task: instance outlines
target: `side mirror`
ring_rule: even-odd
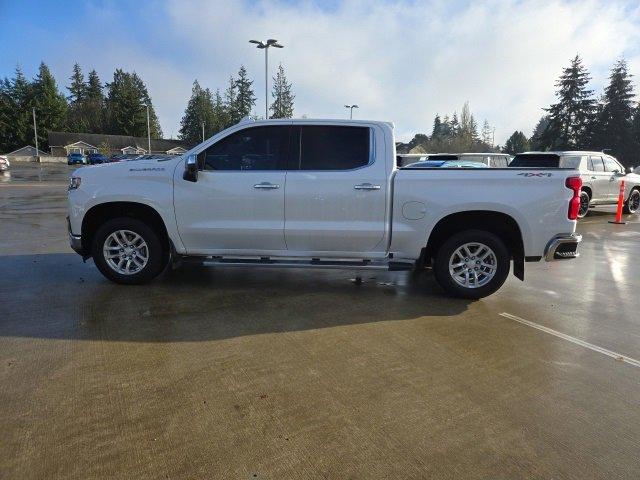
[[[198,178],[198,164],[196,155],[189,155],[185,163],[185,169],[183,175],[183,179],[187,181],[193,182],[197,182]]]

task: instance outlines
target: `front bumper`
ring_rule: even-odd
[[[79,254],[83,256],[85,255],[82,244],[82,239],[80,235],[74,235],[71,230],[70,222],[67,216],[67,223],[69,239],[70,245],[73,250]]]
[[[582,241],[582,236],[576,233],[572,234],[557,235],[549,242],[545,250],[545,260],[548,261],[568,259],[576,258],[580,255],[577,251],[578,244]]]

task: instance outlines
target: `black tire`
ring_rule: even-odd
[[[585,191],[581,191],[580,194],[580,207],[577,218],[583,218],[588,214],[589,210],[590,197],[588,193]]]
[[[156,231],[146,223],[130,217],[120,217],[108,221],[99,228],[94,236],[92,247],[92,256],[97,267],[104,276],[115,283],[132,285],[133,284],[143,284],[149,282],[161,273],[167,264],[168,256]],[[139,234],[148,246],[148,261],[140,271],[130,274],[121,274],[108,265],[103,253],[103,246],[106,240],[110,235],[119,230],[126,230]]]
[[[630,193],[628,198],[624,205],[624,209],[623,210],[625,214],[634,214],[640,212],[640,189],[634,188]]]
[[[494,234],[483,230],[467,230],[455,234],[443,243],[436,254],[434,265],[434,271],[435,277],[440,286],[449,294],[455,297],[470,299],[477,299],[485,297],[497,291],[504,283],[509,273],[511,256],[504,242]],[[475,242],[483,244],[492,249],[496,260],[495,273],[488,283],[474,288],[466,287],[456,282],[449,271],[449,261],[456,250],[466,244]]]

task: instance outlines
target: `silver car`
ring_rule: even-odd
[[[625,181],[624,211],[628,214],[637,213],[640,209],[640,175],[633,173],[625,174],[625,169],[615,158],[602,152],[576,151],[558,151],[554,152],[528,152],[516,155],[509,166],[514,167],[547,168],[569,168],[579,170],[583,185],[581,193],[581,203],[578,217],[582,219],[588,212],[590,207],[616,204],[618,200],[621,180]]]

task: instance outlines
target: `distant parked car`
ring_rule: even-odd
[[[6,156],[0,156],[0,171],[4,172],[5,171],[9,169],[10,165],[10,163]]]
[[[412,163],[402,168],[489,168],[485,163],[473,161],[461,160],[426,160]]]
[[[640,209],[640,175],[633,173],[625,174],[625,168],[612,156],[602,152],[592,151],[558,151],[556,152],[527,152],[516,155],[509,166],[516,168],[555,168],[574,169],[579,171],[583,183],[580,196],[580,207],[578,218],[584,218],[592,206],[617,204],[621,179],[625,181],[624,211],[628,214],[638,213]]]
[[[142,155],[138,154],[114,154],[116,155],[113,155],[109,158],[109,162],[122,162],[131,160],[139,158]]]
[[[92,165],[106,163],[110,160],[104,155],[105,154],[100,153],[90,153],[87,158],[87,162]]]
[[[137,160],[145,160],[164,159],[168,159],[175,158],[175,155],[158,153],[159,154],[148,154],[140,155],[140,156],[135,159]]]
[[[82,164],[86,164],[87,160],[84,154],[80,153],[77,153],[73,152],[75,153],[69,153],[67,157],[68,162],[68,165]]]

